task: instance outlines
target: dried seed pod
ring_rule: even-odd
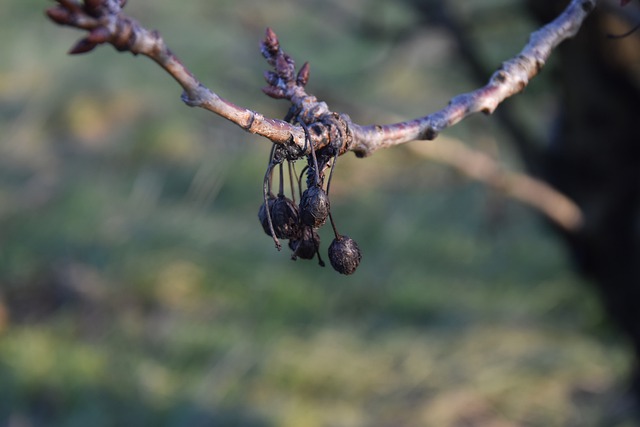
[[[289,241],[289,248],[293,251],[292,258],[294,260],[298,258],[307,259],[313,259],[318,251],[320,244],[320,237],[318,233],[310,227],[303,227],[299,237]],[[320,265],[325,265],[322,261]]]
[[[339,273],[346,275],[350,275],[355,272],[361,260],[361,253],[356,241],[345,235],[339,235],[332,242],[328,250],[329,259],[332,266]]]
[[[319,265],[323,267],[326,266],[320,255],[319,251],[320,241],[320,237],[316,231],[312,228],[307,226],[302,229],[300,236],[296,239],[291,239],[289,242],[289,246],[293,251],[292,260],[295,260],[299,257],[303,259],[313,259],[317,253]]]
[[[270,213],[275,202],[276,198],[273,194],[269,193],[267,201],[267,207],[264,202],[263,202],[259,210],[258,217],[265,233],[269,236],[272,236],[270,229],[268,216]]]
[[[298,209],[292,200],[282,195],[278,195],[274,202],[270,212],[276,237],[283,239],[288,239],[295,238],[299,233],[299,220]]]
[[[325,223],[330,211],[330,204],[329,199],[325,191],[319,186],[313,185],[306,189],[302,195],[300,203],[300,217],[303,224],[316,228],[320,227]]]

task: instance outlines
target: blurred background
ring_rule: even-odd
[[[424,144],[463,143],[516,172],[526,169],[512,133],[499,117],[474,116],[433,142],[413,142],[360,160],[349,154],[340,158],[331,189],[333,213],[339,229],[359,242],[364,258],[355,276],[345,277],[312,261],[290,261],[288,251],[277,252],[256,219],[270,144],[205,111],[186,107],[173,80],[150,60],[102,47],[84,56],[65,55],[82,33],[50,23],[42,12],[54,3],[4,0],[0,8],[0,425],[15,427],[46,426],[237,426],[330,427],[367,426],[630,426],[626,383],[633,357],[627,339],[610,323],[592,286],[578,275],[561,236],[534,211],[422,152]],[[438,15],[440,2],[391,1],[195,0],[187,2],[130,0],[126,10],[149,28],[158,29],[172,49],[204,83],[225,98],[271,117],[283,117],[289,105],[262,95],[264,64],[257,45],[269,25],[295,60],[312,64],[309,91],[361,124],[384,123],[416,117],[442,108],[452,96],[476,88],[502,61],[518,53],[538,24],[519,1],[448,2],[448,15]],[[506,106],[523,137],[544,142],[557,115],[560,93],[551,81],[559,62],[552,60],[542,76]],[[332,238],[328,228],[321,231],[323,257]],[[450,30],[463,23],[465,41]],[[472,45],[477,58],[459,54]]]

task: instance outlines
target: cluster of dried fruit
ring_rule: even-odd
[[[335,237],[328,250],[329,262],[335,270],[342,274],[349,275],[355,272],[361,260],[361,253],[355,241],[348,236],[339,234],[330,211],[329,191],[331,179],[337,156],[330,146],[317,152],[312,151],[307,157],[307,164],[299,176],[295,171],[294,160],[290,159],[283,148],[275,145],[272,149],[269,163],[263,185],[264,202],[260,208],[258,216],[265,233],[273,238],[279,251],[281,247],[279,239],[289,239],[288,247],[293,251],[292,259],[313,259],[317,254],[320,266],[325,266],[319,253],[320,237],[317,231],[329,219],[332,225]],[[284,196],[284,164],[286,160],[287,164],[292,198]],[[277,165],[279,169],[279,184],[277,196],[272,193],[273,172]],[[331,169],[325,190],[325,172],[331,162]],[[302,180],[306,173],[306,189],[302,192]],[[296,204],[296,191],[301,202]]]
[[[275,33],[269,27],[261,44],[261,53],[274,70],[265,72],[264,78],[269,85],[262,90],[269,96],[276,99],[289,99],[293,105],[285,118],[286,122],[303,127],[306,137],[305,151],[294,153],[280,144],[273,146],[263,184],[264,201],[258,215],[265,233],[273,238],[277,249],[282,249],[278,239],[288,239],[290,248],[293,252],[292,259],[313,259],[317,254],[320,266],[325,266],[319,253],[320,237],[317,231],[329,219],[332,225],[335,237],[329,248],[328,255],[332,267],[341,274],[349,275],[354,273],[361,261],[361,253],[355,241],[349,237],[338,233],[330,211],[329,188],[337,157],[345,152],[345,146],[350,139],[344,117],[329,111],[326,104],[307,94],[304,89],[309,79],[309,66],[307,62],[296,72],[295,61],[281,49]],[[330,144],[314,148],[309,127],[322,134],[314,125],[322,125],[330,135]],[[292,199],[284,195],[284,162],[287,162]],[[277,196],[272,193],[273,171],[279,166],[279,186]],[[306,158],[307,164],[299,175],[295,172],[294,161]],[[325,185],[325,172],[330,164],[331,171]],[[306,173],[306,189],[302,193],[302,180]],[[296,192],[301,202],[296,204]]]

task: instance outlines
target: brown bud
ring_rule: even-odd
[[[68,53],[73,55],[76,54],[80,54],[88,52],[92,50],[96,47],[96,43],[92,42],[85,38],[84,38],[80,40],[71,48],[71,49]]]
[[[263,42],[264,46],[268,49],[270,53],[275,54],[279,49],[279,42],[277,37],[275,33],[272,29],[268,27],[265,32],[265,37]]]
[[[46,13],[49,18],[58,24],[63,25],[68,25],[72,23],[72,17],[68,10],[64,9],[60,7],[54,7],[46,10]]]
[[[86,39],[90,42],[97,44],[104,43],[109,40],[111,35],[108,29],[104,27],[97,27],[91,31]]]
[[[275,63],[275,67],[277,74],[283,78],[287,82],[293,81],[294,75],[294,68],[288,58],[283,55],[277,55]]]
[[[273,86],[266,86],[268,87],[263,87],[262,90],[266,95],[275,99],[281,99],[286,98],[286,95],[284,91],[280,88]]]
[[[120,0],[120,7],[123,8],[124,8],[127,3],[127,0]]]
[[[361,260],[361,253],[356,241],[345,235],[343,236],[337,236],[333,241],[328,250],[329,259],[332,266],[339,273],[346,275],[350,275],[355,272]]]
[[[310,67],[308,62],[305,62],[299,71],[297,75],[296,81],[298,86],[300,86],[304,87],[308,83],[310,71]]]

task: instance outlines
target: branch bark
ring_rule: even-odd
[[[121,12],[127,0],[86,0],[81,4],[71,0],[57,0],[59,5],[47,10],[48,16],[56,23],[89,31],[88,36],[80,40],[69,53],[84,53],[103,43],[112,44],[116,49],[146,56],[152,59],[176,80],[184,90],[182,98],[187,105],[207,109],[236,124],[245,130],[262,136],[277,144],[285,145],[291,158],[299,158],[328,145],[333,145],[340,154],[350,150],[360,157],[368,156],[379,149],[390,147],[414,140],[433,140],[443,130],[478,112],[491,114],[502,101],[522,91],[541,69],[556,46],[576,34],[586,18],[595,6],[597,0],[572,0],[565,10],[553,21],[532,34],[527,45],[516,57],[505,62],[491,77],[487,85],[477,90],[454,97],[445,108],[423,117],[393,124],[362,126],[352,122],[347,115],[331,112],[327,105],[305,92],[304,87],[308,78],[308,65],[303,66],[296,75],[294,61],[281,50],[277,39],[271,30],[267,30],[261,51],[274,70],[266,73],[265,77],[269,85],[264,90],[268,96],[287,99],[291,102],[293,115],[287,120],[268,118],[257,112],[237,105],[221,97],[201,83],[168,47],[159,33],[145,28],[137,21]],[[298,123],[305,123],[311,130],[311,144],[307,143],[304,130]]]

